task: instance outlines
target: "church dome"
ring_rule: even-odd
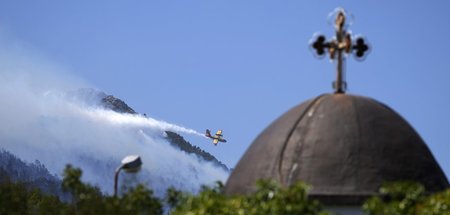
[[[415,130],[398,114],[387,106],[373,99],[360,96],[336,93],[338,94],[325,94],[305,102],[293,108],[276,120],[257,137],[241,159],[229,178],[225,187],[225,194],[247,194],[255,191],[255,184],[258,179],[274,179],[286,187],[298,181],[303,181],[311,185],[310,196],[321,200],[324,204],[347,205],[359,205],[369,196],[376,194],[384,182],[405,180],[421,182],[429,192],[436,192],[449,187],[448,181],[429,149]]]

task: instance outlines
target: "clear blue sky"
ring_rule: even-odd
[[[210,152],[230,166],[234,166],[256,136],[271,122],[290,108],[301,102],[325,92],[332,92],[331,83],[335,75],[334,65],[327,60],[314,58],[308,47],[308,42],[314,32],[321,32],[330,37],[333,33],[333,28],[327,24],[327,14],[340,5],[356,16],[351,29],[354,34],[364,34],[374,48],[365,62],[357,62],[352,58],[347,61],[347,81],[349,85],[348,93],[369,96],[387,104],[409,121],[427,143],[443,169],[450,177],[450,137],[449,53],[450,47],[450,1],[331,1],[205,0],[93,1],[50,1],[0,0],[0,31],[13,37],[57,64],[61,65],[99,89],[123,99],[137,111],[153,117],[200,131],[207,129],[222,129],[230,142],[216,147],[211,146],[207,140],[186,137],[192,142]]]

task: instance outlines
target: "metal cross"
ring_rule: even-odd
[[[352,35],[345,30],[345,20],[346,18],[344,10],[339,10],[336,16],[335,24],[336,34],[336,38],[335,38],[329,42],[326,42],[326,37],[322,35],[318,36],[312,44],[312,48],[314,48],[318,56],[325,55],[325,49],[327,49],[331,60],[337,59],[337,74],[336,81],[332,83],[335,93],[345,93],[346,87],[347,85],[344,79],[344,75],[343,66],[345,58],[344,53],[349,54],[353,51],[357,59],[362,59],[369,48],[365,41],[363,37],[356,38],[355,43],[352,43]]]

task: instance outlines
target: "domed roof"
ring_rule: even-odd
[[[276,120],[258,136],[236,166],[228,180],[225,189],[226,194],[248,194],[255,190],[255,182],[259,179],[274,179],[287,186],[300,180],[312,185],[310,196],[318,198],[326,204],[347,204],[359,205],[367,197],[377,193],[381,185],[386,182],[404,180],[416,181],[422,183],[429,192],[440,191],[450,186],[447,179],[425,143],[413,128],[399,115],[387,106],[370,98],[359,96],[343,94],[325,94],[305,102],[293,108]]]

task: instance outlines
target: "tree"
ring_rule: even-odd
[[[0,174],[0,214],[13,215],[28,215],[59,214],[66,215],[103,214],[113,214],[118,215],[127,214],[162,214],[162,200],[153,196],[153,191],[142,185],[138,185],[125,191],[122,196],[116,197],[105,195],[97,188],[81,181],[82,171],[69,165],[65,169],[62,184],[64,190],[70,193],[71,200],[67,202],[61,201],[58,197],[43,193],[38,189],[32,189],[27,183],[13,182],[6,174]],[[307,195],[308,188],[306,184],[299,182],[289,187],[283,187],[274,181],[262,180],[257,183],[257,188],[254,193],[246,196],[240,195],[228,196],[223,193],[223,184],[219,182],[213,187],[203,187],[201,192],[196,195],[186,193],[173,189],[169,189],[165,200],[168,206],[172,207],[171,215],[206,215],[210,214],[219,215],[233,215],[237,214],[254,215],[274,214],[279,215],[299,214],[318,215],[330,214],[323,210],[321,205],[318,201],[309,199]],[[413,182],[398,182],[384,185],[380,190],[380,195],[371,198],[364,203],[363,208],[369,215],[450,215],[450,189],[430,195],[425,190],[424,186]]]
[[[98,188],[81,182],[82,170],[68,165],[64,171],[64,178],[62,182],[63,189],[71,194],[71,202],[63,202],[56,196],[44,194],[38,189],[30,189],[25,183],[17,182],[13,182],[7,177],[2,178],[2,183],[0,183],[0,214],[11,215],[50,215],[54,214],[73,215],[109,214],[122,215],[136,214],[141,215],[147,214],[152,215],[163,214],[161,201],[153,196],[153,192],[143,185],[139,185],[126,191],[122,196],[118,197],[103,195]]]
[[[381,196],[375,196],[371,198],[363,204],[363,209],[371,215],[380,215],[384,214],[397,215],[450,215],[450,190],[446,190],[441,192],[430,195],[426,194],[424,186],[414,182],[396,182],[394,183],[389,183],[383,186],[380,190]]]
[[[308,187],[303,183],[299,182],[287,188],[281,187],[277,182],[264,180],[257,183],[257,191],[253,194],[246,196],[234,195],[236,196],[226,196],[223,192],[223,183],[218,183],[214,188],[203,187],[202,191],[196,196],[171,190],[168,193],[168,203],[175,207],[170,214],[177,215],[187,214],[192,215],[202,215],[213,214],[228,215],[243,214],[247,215],[270,214],[284,215],[291,214],[296,214],[323,215],[328,213],[322,210],[322,207],[318,201],[308,199],[307,194]]]
[[[66,204],[65,204],[58,199],[58,197],[44,194],[38,189],[32,189],[28,188],[26,184],[21,182],[13,182],[5,176],[0,184],[0,214],[15,215],[21,215],[34,214],[38,215],[49,214],[58,214],[66,208]]]
[[[124,214],[162,214],[162,206],[160,200],[152,196],[154,193],[143,185],[138,185],[135,187],[130,189],[120,197],[108,196],[104,196],[97,187],[82,183],[80,180],[82,173],[81,169],[75,168],[68,165],[64,172],[63,188],[68,191],[73,195],[73,200],[70,206],[67,214],[114,214],[119,215]]]

